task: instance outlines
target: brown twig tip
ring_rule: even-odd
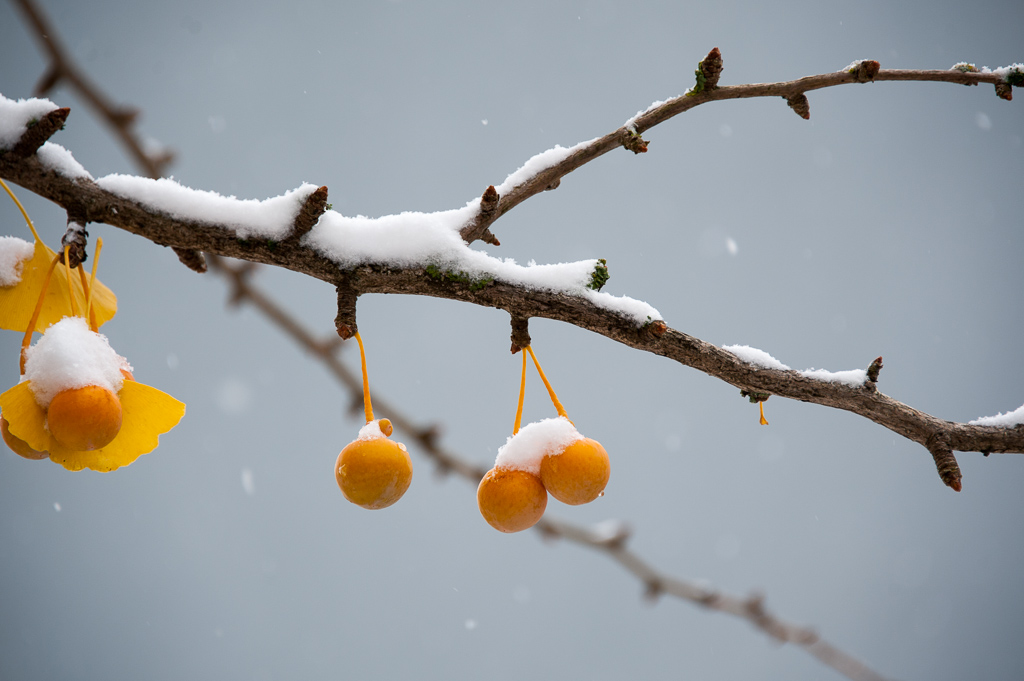
[[[883,367],[883,361],[881,356],[879,356],[870,364],[867,370],[867,379],[872,383],[877,383],[880,371]]]
[[[176,247],[172,247],[180,262],[191,270],[200,274],[206,273],[208,269],[206,259],[201,251]]]
[[[880,70],[880,62],[873,60],[861,60],[850,65],[846,70],[856,78],[857,82],[864,83],[873,81]]]
[[[500,215],[499,211],[500,195],[492,184],[482,194],[480,202],[480,210],[473,220],[464,226],[460,231],[460,235],[467,244],[480,240],[495,246],[500,246],[500,241],[490,232],[489,227]]]
[[[85,227],[86,220],[80,215],[69,212],[66,231],[61,240],[61,262],[64,262],[63,251],[66,245],[68,249],[68,264],[71,269],[76,268],[89,257],[86,251],[88,237],[88,233]]]
[[[500,196],[493,185],[489,185],[482,195],[480,204],[481,210],[481,214],[489,217],[497,208],[500,200]]]
[[[949,434],[940,430],[927,439],[926,446],[933,456],[939,476],[947,486],[958,492],[962,491],[962,474],[951,447]]]
[[[714,47],[708,54],[699,64],[699,69],[704,78],[704,90],[710,90],[717,88],[720,75],[723,69],[723,62],[719,47]]]
[[[995,92],[998,97],[1007,101],[1012,101],[1012,85],[1005,82],[1000,82],[995,84]]]
[[[327,186],[321,186],[308,196],[296,216],[291,232],[285,241],[296,241],[310,231],[327,209],[328,190]]]
[[[512,329],[511,336],[511,353],[515,354],[531,345],[531,339],[528,327],[530,318],[511,315],[511,325]]]
[[[809,103],[808,99],[804,93],[800,93],[786,98],[787,103],[791,109],[801,117],[806,120],[810,118]]]
[[[7,152],[14,158],[25,158],[33,154],[51,137],[58,131],[62,129],[70,112],[69,107],[54,109],[30,125],[15,145]]]

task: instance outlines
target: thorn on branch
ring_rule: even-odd
[[[337,286],[337,299],[338,311],[335,322],[338,335],[344,340],[351,338],[359,331],[356,321],[356,305],[358,294],[346,281]]]
[[[66,107],[53,110],[45,115],[28,128],[18,141],[7,153],[13,158],[26,158],[32,155],[51,137],[58,131],[62,129],[71,109]]]
[[[847,72],[853,75],[857,82],[863,83],[872,82],[880,69],[880,62],[873,60],[861,60],[852,64],[847,68]]]
[[[206,260],[202,252],[196,250],[177,247],[172,247],[180,262],[193,271],[202,274],[207,271],[207,265]]]
[[[962,491],[962,474],[952,450],[949,435],[943,431],[938,431],[928,438],[926,445],[933,457],[940,477],[947,486],[958,492]]]
[[[786,98],[787,103],[793,111],[802,118],[806,120],[810,119],[809,102],[804,93],[800,93]]]
[[[61,240],[61,262],[64,262],[63,250],[66,245],[68,249],[68,264],[71,269],[77,268],[83,262],[87,260],[88,255],[86,251],[88,235],[85,225],[87,221],[84,216],[84,210],[68,210],[67,230]]]
[[[528,328],[529,318],[511,315],[511,324],[512,328],[511,339],[512,343],[511,348],[511,353],[515,354],[531,345],[531,339]]]
[[[290,233],[283,241],[295,242],[310,231],[327,209],[328,188],[322,185],[308,196],[296,216]]]

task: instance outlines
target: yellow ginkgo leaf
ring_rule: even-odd
[[[123,418],[121,430],[110,444],[92,451],[77,451],[66,448],[56,441],[46,428],[46,412],[38,405],[27,381],[22,382],[0,395],[0,409],[8,421],[8,430],[36,450],[49,451],[51,460],[73,471],[89,468],[101,472],[109,472],[133,462],[140,456],[150,452],[158,446],[160,435],[169,431],[180,421],[185,411],[185,404],[158,389],[130,380],[125,380],[118,395],[121,405]]]
[[[169,431],[178,423],[185,413],[185,404],[158,389],[127,379],[118,395],[121,402],[123,417],[122,427],[116,438],[107,446],[91,451],[75,451],[64,448],[55,442],[56,446],[50,449],[50,459],[70,470],[79,470],[86,468],[102,472],[108,472],[132,463],[140,456],[153,450],[159,445],[158,436]]]
[[[8,429],[11,434],[24,441],[33,449],[40,451],[48,451],[51,443],[56,444],[45,427],[46,417],[46,412],[36,401],[28,381],[24,380],[0,395],[0,411],[8,422]]]
[[[0,328],[24,332],[29,324],[45,279],[56,253],[37,238],[35,244],[33,257],[22,264],[22,273],[20,282],[14,286],[0,287]],[[41,332],[64,317],[72,315],[67,275],[63,267],[57,266],[54,270],[44,298],[43,306],[34,329]],[[117,298],[110,289],[96,279],[92,299],[91,309],[97,328],[116,315]],[[77,310],[84,311],[86,307],[86,296],[79,271],[73,270],[71,276],[71,288]]]

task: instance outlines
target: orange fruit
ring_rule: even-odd
[[[607,453],[600,443],[590,438],[586,438],[573,442],[557,454],[549,454],[543,457],[540,467],[540,478],[544,486],[551,495],[561,502],[572,505],[578,505],[591,502],[602,494],[610,478],[610,461]]]
[[[353,441],[342,450],[338,457],[335,468],[336,480],[343,494],[350,502],[368,509],[382,509],[394,504],[404,495],[410,485],[412,477],[412,463],[404,445],[384,437]]]
[[[51,434],[58,443],[69,449],[77,451],[90,451],[101,448],[113,441],[121,429],[122,413],[120,402],[114,393],[102,386],[90,385],[79,388],[67,389],[57,394],[51,401],[47,411],[47,424]]]
[[[547,491],[537,476],[524,470],[507,468],[493,468],[483,477],[478,488],[477,496],[479,509],[484,519],[494,528],[507,533],[517,532],[530,528],[538,522],[544,513],[547,502]]]
[[[37,460],[48,458],[48,452],[35,450],[23,440],[13,435],[9,430],[9,425],[6,419],[0,416],[0,434],[2,438],[12,451],[26,459]]]

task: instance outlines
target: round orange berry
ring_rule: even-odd
[[[380,509],[388,507],[398,501],[410,486],[413,473],[411,459],[404,445],[384,437],[353,441],[342,450],[338,457],[335,468],[336,480],[343,494],[350,502],[368,509]]]
[[[484,519],[494,528],[507,533],[517,532],[530,528],[538,522],[546,509],[547,499],[547,491],[537,476],[524,470],[507,468],[493,468],[483,477],[478,488],[477,496],[479,509]]]
[[[37,460],[48,458],[49,454],[45,451],[39,451],[32,448],[28,443],[12,434],[9,430],[9,422],[0,415],[0,434],[5,442],[12,451],[26,459]]]
[[[90,385],[79,388],[67,389],[57,394],[51,401],[47,411],[47,424],[51,434],[58,443],[69,449],[77,451],[92,451],[103,447],[113,441],[121,429],[122,413],[120,402],[114,393],[102,386]]]
[[[600,443],[589,437],[573,442],[560,452],[543,456],[540,467],[540,478],[549,493],[561,502],[572,505],[577,505],[590,502],[602,495],[610,476],[610,461],[607,453]]]

